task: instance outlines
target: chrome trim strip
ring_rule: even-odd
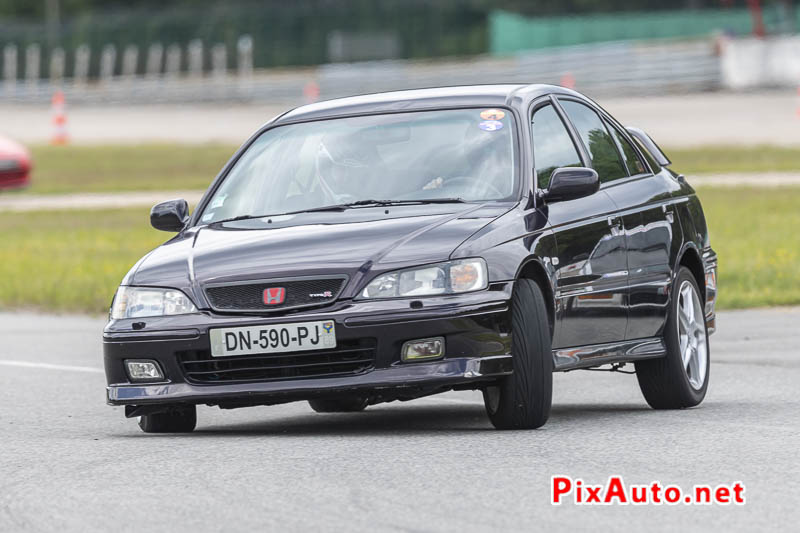
[[[122,332],[107,332],[102,335],[105,342],[145,342],[159,340],[189,340],[199,338],[200,334],[200,330],[192,328],[193,329],[175,330],[153,330],[147,331],[141,330],[137,330]]]

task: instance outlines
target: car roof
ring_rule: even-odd
[[[530,85],[516,84],[495,84],[426,88],[368,94],[334,99],[297,107],[277,118],[273,124],[312,120],[348,115],[433,109],[447,107],[492,106],[510,106],[515,96],[520,96],[527,100],[542,95],[553,93],[569,94],[583,97],[579,93],[557,86],[541,84]]]

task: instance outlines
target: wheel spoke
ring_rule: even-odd
[[[691,334],[693,329],[693,325],[689,320],[685,313],[684,313],[682,309],[679,313],[679,322],[682,329],[682,333]]]
[[[682,360],[684,368],[688,370],[690,362],[692,351],[687,338],[685,342],[682,338],[681,343],[681,348]]]
[[[691,285],[687,285],[682,292],[683,306],[684,311],[689,322],[694,322],[694,313],[693,290]]]
[[[690,379],[694,385],[699,387],[702,383],[701,379],[702,379],[699,375],[699,361],[698,352],[697,348],[692,348],[691,352],[691,356],[689,364],[690,374]]]

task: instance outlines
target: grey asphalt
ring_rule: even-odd
[[[544,429],[526,432],[497,432],[490,428],[478,393],[453,393],[408,403],[379,405],[357,414],[324,415],[312,412],[305,403],[227,411],[200,407],[198,431],[189,435],[146,435],[118,409],[104,405],[104,378],[101,372],[100,318],[0,313],[0,531],[57,531],[159,530],[178,531],[522,531],[675,530],[758,531],[795,530],[798,519],[800,427],[800,308],[719,313],[719,332],[712,337],[711,383],[705,403],[691,410],[658,412],[647,408],[632,375],[580,371],[556,375],[552,416]],[[565,474],[592,484],[604,482],[610,474],[622,474],[626,483],[674,483],[685,489],[695,484],[744,483],[745,506],[550,506],[550,475]]]
[[[715,144],[800,146],[800,130],[797,117],[798,101],[797,92],[793,88],[742,92],[710,92],[632,97],[599,97],[598,102],[625,125],[642,127],[663,147],[692,147]],[[131,105],[109,104],[86,106],[72,106],[68,101],[67,114],[67,128],[72,144],[130,144],[162,142],[196,143],[219,142],[240,144],[272,117],[287,110],[291,105],[192,103],[180,105]],[[0,102],[0,132],[26,144],[48,143],[53,133],[52,112],[49,105],[23,105]]]

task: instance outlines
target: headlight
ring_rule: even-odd
[[[111,319],[133,318],[184,314],[196,312],[196,308],[190,299],[182,291],[175,289],[143,288],[138,287],[120,286],[114,298],[110,315]]]
[[[485,261],[480,258],[472,258],[452,261],[423,267],[387,273],[377,277],[361,292],[361,298],[384,298],[407,297],[462,293],[485,289],[488,285],[487,267]]]

